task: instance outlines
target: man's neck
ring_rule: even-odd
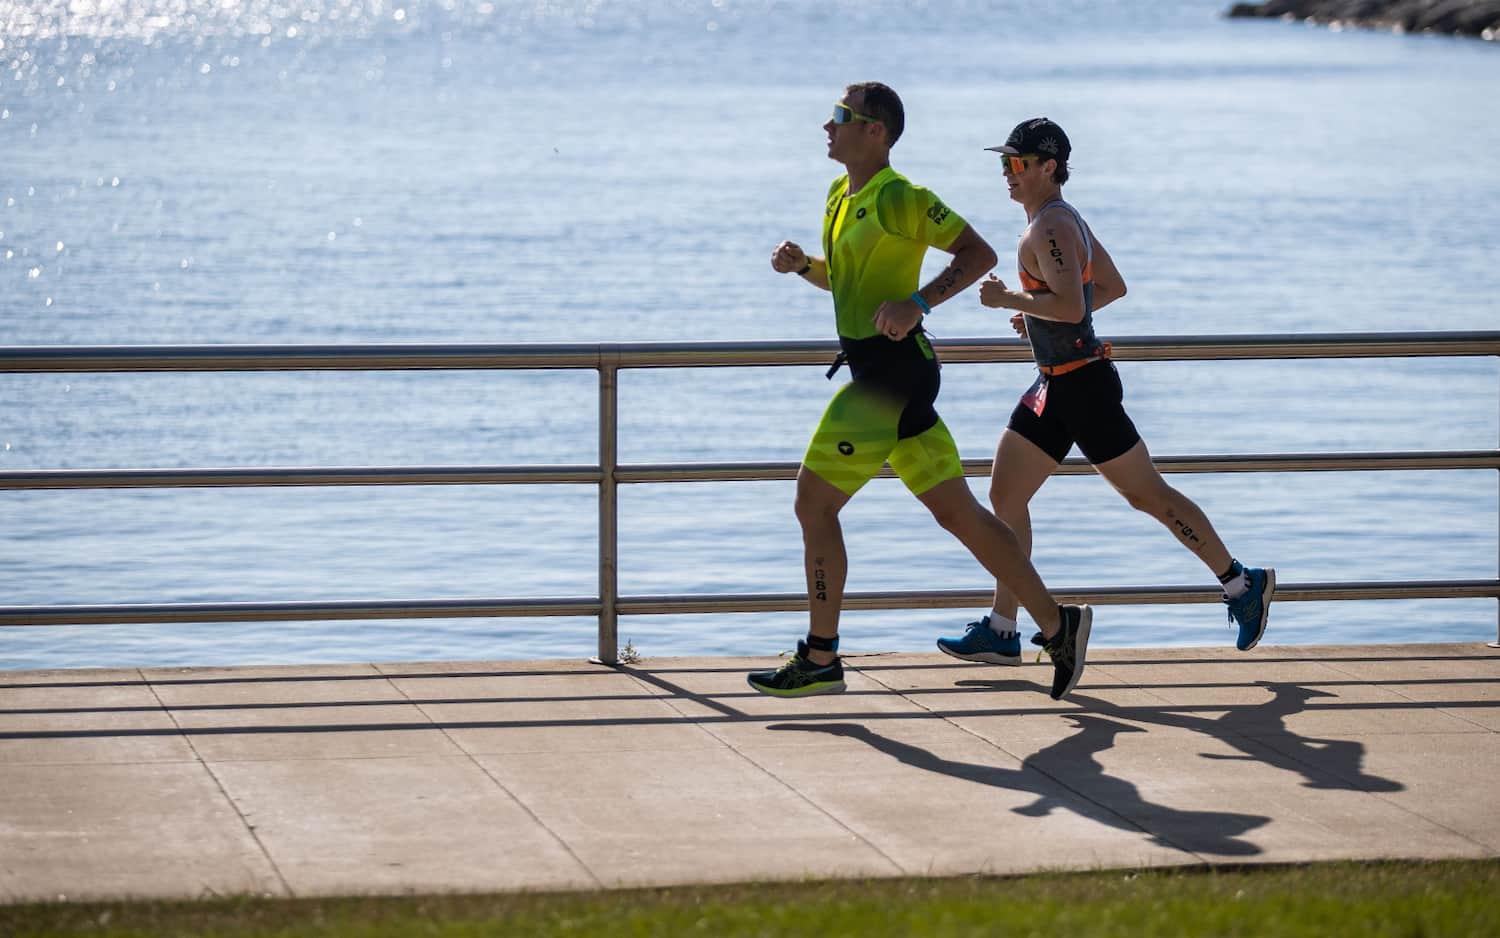
[[[1060,186],[1053,186],[1033,199],[1023,200],[1023,206],[1026,212],[1028,222],[1034,221],[1039,211],[1050,202],[1062,199]]]
[[[875,161],[846,164],[848,176],[848,194],[852,195],[860,191],[866,183],[890,164],[887,158]]]

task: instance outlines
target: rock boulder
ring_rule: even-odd
[[[1226,12],[1229,17],[1270,17],[1395,30],[1399,32],[1427,32],[1471,36],[1493,41],[1500,40],[1500,0],[1268,0],[1258,3],[1236,3]]]

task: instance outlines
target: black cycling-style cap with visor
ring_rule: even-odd
[[[1071,153],[1070,142],[1061,127],[1047,117],[1041,117],[1023,121],[1014,128],[1003,145],[985,148],[987,150],[1009,156],[1037,156],[1056,159],[1061,163],[1066,163]]]

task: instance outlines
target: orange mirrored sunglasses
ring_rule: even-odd
[[[1034,154],[1016,155],[1002,154],[1002,167],[1006,175],[1018,175],[1024,172],[1029,162],[1041,162],[1041,156]]]

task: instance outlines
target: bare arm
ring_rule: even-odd
[[[789,241],[783,241],[773,253],[772,260],[773,269],[780,273],[799,273],[804,280],[824,290],[831,289],[828,278],[826,262],[824,258],[807,256],[799,245]]]
[[[1127,288],[1123,278],[1106,249],[1096,238],[1093,243],[1093,278],[1092,309],[1097,310],[1126,295]]]
[[[930,307],[935,307],[970,286],[996,265],[997,259],[996,253],[971,225],[966,225],[946,250],[954,256],[945,269],[927,285],[917,291]]]
[[[1020,254],[1030,269],[1038,271],[1049,291],[1040,293],[1008,290],[1002,281],[992,276],[981,288],[981,303],[987,307],[1012,309],[1037,318],[1073,323],[1081,322],[1086,312],[1083,285],[1083,269],[1088,255],[1081,231],[1071,218],[1052,217],[1042,224],[1034,224],[1020,247]],[[1119,284],[1123,294],[1123,280]]]
[[[950,263],[930,282],[915,292],[932,308],[956,295],[974,283],[995,265],[997,257],[993,249],[971,225],[967,225],[946,249],[952,256]],[[902,339],[922,320],[923,310],[913,299],[884,302],[875,315],[876,330],[898,341]]]

